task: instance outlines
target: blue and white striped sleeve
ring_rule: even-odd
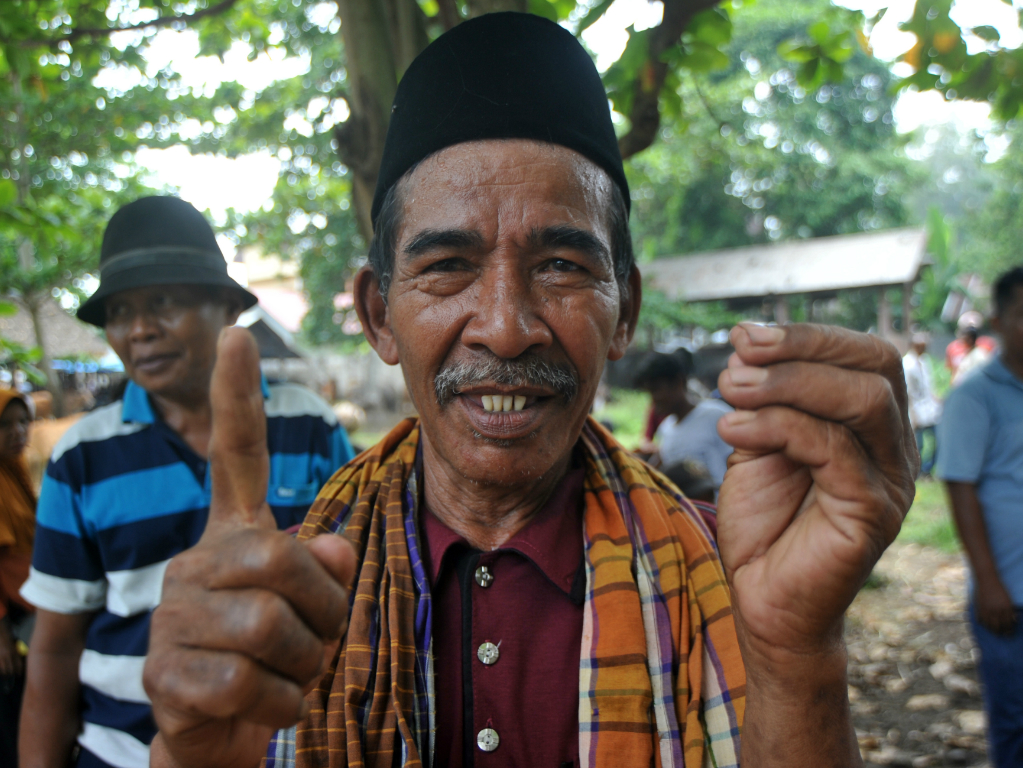
[[[70,475],[66,453],[58,462],[49,464],[44,478],[37,508],[37,525],[32,565],[29,577],[21,589],[21,595],[30,603],[41,609],[64,614],[91,612],[102,608],[106,602],[107,582],[96,541],[90,534],[82,514],[80,490]]]

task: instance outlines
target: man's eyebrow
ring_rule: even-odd
[[[557,225],[541,229],[534,229],[530,235],[530,244],[537,249],[545,249],[566,248],[575,250],[587,256],[595,261],[607,263],[612,258],[607,246],[597,237],[589,231],[568,225]]]
[[[417,256],[437,248],[467,249],[481,246],[483,242],[482,236],[477,232],[471,230],[453,229],[429,229],[418,232],[403,249],[404,254],[411,256]]]

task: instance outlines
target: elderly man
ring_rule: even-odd
[[[173,197],[146,197],[124,206],[111,218],[104,235],[100,260],[101,286],[79,310],[78,317],[102,328],[130,378],[122,400],[93,412],[73,426],[54,449],[41,490],[33,567],[21,594],[39,609],[30,655],[20,741],[22,766],[62,768],[69,765],[76,740],[80,748],[76,766],[147,767],[148,745],[156,731],[141,680],[152,609],[159,603],[162,577],[169,559],[197,542],[205,526],[211,490],[207,459],[211,428],[210,381],[219,333],[257,299],[228,276],[225,262],[209,224],[192,205]],[[263,484],[273,527],[286,528],[299,524],[317,491],[338,465],[353,456],[347,437],[327,404],[305,389],[291,384],[268,387],[264,403],[257,377],[258,407],[250,417],[266,427],[270,452],[269,481]]]
[[[847,703],[842,615],[911,504],[916,461],[898,353],[872,337],[812,326],[734,328],[736,355],[719,381],[723,395],[740,410],[721,419],[722,435],[737,449],[720,495],[719,552],[699,514],[671,485],[619,446],[588,414],[604,364],[623,355],[636,326],[641,286],[628,239],[628,191],[600,78],[573,35],[534,15],[494,14],[463,23],[434,42],[411,64],[398,88],[375,200],[370,265],[356,275],[355,296],[367,338],[386,362],[401,365],[419,413],[333,477],[310,511],[297,542],[271,530],[262,492],[266,462],[258,421],[248,417],[258,405],[253,343],[241,331],[223,334],[214,381],[214,501],[203,541],[171,562],[154,622],[145,679],[160,729],[153,748],[153,766],[443,766],[736,766],[779,766],[853,765],[860,760]]]

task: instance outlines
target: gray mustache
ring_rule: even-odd
[[[463,388],[486,382],[511,387],[540,387],[553,390],[567,403],[576,395],[579,386],[577,373],[571,366],[551,364],[532,354],[525,354],[510,360],[492,356],[482,361],[452,363],[442,368],[435,377],[435,392],[438,404],[442,407],[448,405]]]

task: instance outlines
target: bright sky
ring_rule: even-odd
[[[165,150],[141,150],[137,161],[153,173],[155,181],[179,187],[182,196],[201,209],[209,209],[215,218],[222,220],[227,207],[248,211],[259,209],[270,196],[277,179],[279,162],[267,152],[231,160],[210,155],[192,156],[184,146]],[[211,91],[223,81],[236,80],[252,90],[260,90],[277,78],[291,77],[307,70],[307,61],[264,55],[249,63],[244,45],[230,50],[223,63],[214,57],[197,58],[198,43],[193,32],[165,30],[156,35],[147,53],[152,74],[168,64],[182,74],[185,86]],[[627,40],[626,28],[632,24],[639,30],[659,24],[663,6],[656,0],[616,0],[601,20],[583,34],[584,41],[598,56],[598,67],[602,70],[618,58]],[[947,103],[936,93],[906,93],[900,97],[895,112],[898,129],[907,133],[922,125],[953,121],[961,130],[984,129],[988,126],[988,107],[983,104],[968,102]],[[873,49],[880,58],[891,61],[911,46],[914,36],[897,30],[897,23],[910,17],[915,0],[839,0],[842,4],[872,15],[886,5],[889,10],[870,36]],[[1001,31],[1003,45],[1014,48],[1022,42],[1015,15],[1022,0],[1014,0],[1014,8],[998,0],[957,0],[951,15],[963,29],[989,23]],[[99,84],[122,88],[131,84],[133,77],[122,71],[104,78]],[[333,4],[323,3],[322,11],[333,13]],[[901,65],[893,66],[897,75]],[[302,124],[301,115],[293,119]]]

